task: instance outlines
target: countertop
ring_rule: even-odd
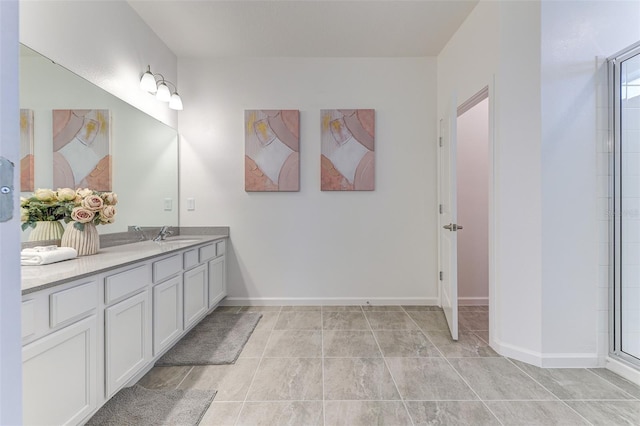
[[[85,277],[156,257],[208,242],[228,238],[228,235],[180,235],[179,237],[169,238],[164,242],[158,243],[151,241],[144,241],[100,249],[96,255],[82,256],[71,260],[40,266],[21,266],[21,272],[22,276],[21,285],[23,295]]]

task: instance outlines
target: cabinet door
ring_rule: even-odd
[[[209,309],[211,308],[226,296],[226,282],[225,259],[224,255],[217,258],[209,262],[208,278],[209,282]]]
[[[207,268],[207,264],[202,264],[195,268],[184,273],[184,328],[186,329],[198,321],[201,317],[205,315],[208,309],[208,301],[207,297],[208,291]]]
[[[182,277],[178,276],[158,285],[153,288],[153,338],[154,356],[169,346],[175,339],[179,337],[183,329],[183,294]]]
[[[97,372],[97,320],[95,314],[23,347],[23,424],[28,425],[46,425],[77,424],[96,408]]]
[[[149,290],[145,291],[129,298],[105,310],[105,348],[106,380],[106,392],[108,399],[138,372],[142,369],[151,358],[151,313],[149,299]]]

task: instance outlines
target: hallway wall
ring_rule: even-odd
[[[457,233],[458,243],[458,305],[488,305],[488,260],[488,231],[489,217],[488,213],[489,181],[489,122],[488,99],[485,99],[458,117],[457,126],[457,223],[463,225],[464,229]]]

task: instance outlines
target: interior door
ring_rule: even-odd
[[[456,99],[453,95],[446,116],[440,120],[439,156],[439,207],[440,211],[439,218],[439,244],[441,303],[450,331],[453,340],[458,340],[458,293],[457,270],[457,231],[463,228],[456,223],[457,216],[456,211],[456,132],[457,120]]]

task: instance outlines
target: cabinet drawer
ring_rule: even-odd
[[[226,244],[224,240],[222,240],[216,242],[216,255],[219,256],[224,255],[225,253],[225,248]]]
[[[50,327],[53,328],[61,324],[75,319],[79,319],[96,309],[98,304],[98,285],[96,281],[91,281],[66,290],[54,293],[50,295]]]
[[[105,303],[109,304],[139,291],[149,284],[149,281],[147,265],[141,265],[131,269],[105,277]]]
[[[179,253],[170,257],[157,261],[153,263],[153,282],[158,283],[182,271],[183,262],[182,261],[182,257]]]
[[[184,265],[184,269],[187,270],[197,265],[198,263],[198,252],[196,249],[192,249],[185,252],[184,255],[183,261]]]
[[[212,259],[216,257],[216,248],[215,244],[211,243],[211,244],[206,245],[199,248],[199,259],[200,263],[202,263]]]

